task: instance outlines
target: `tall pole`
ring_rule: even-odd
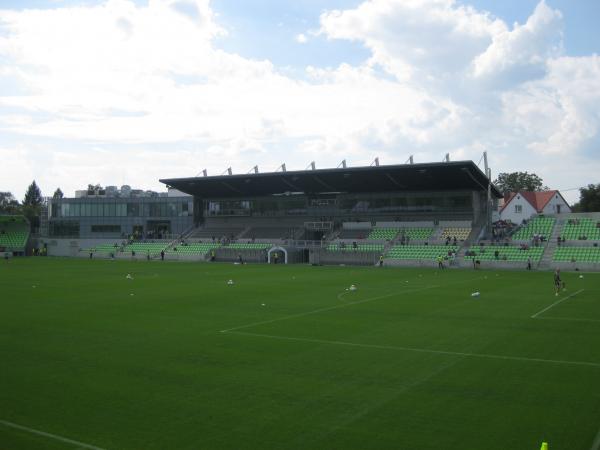
[[[483,156],[484,160],[484,164],[485,174],[488,179],[487,188],[486,211],[486,234],[491,234],[492,224],[492,209],[491,186],[492,182],[491,181],[491,170],[488,165],[487,151],[484,151]]]

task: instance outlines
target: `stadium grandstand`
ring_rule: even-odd
[[[459,265],[459,251],[490,231],[492,214],[501,195],[481,169],[471,161],[447,162],[439,163],[411,164],[328,169],[295,171],[286,171],[284,166],[278,172],[212,176],[160,180],[169,187],[194,197],[194,228],[182,238],[184,242],[206,241],[218,245],[212,249],[217,260],[269,262],[273,252],[278,252],[278,261],[320,264],[375,264],[383,257],[387,265],[432,264],[441,256]]]
[[[164,194],[145,192],[132,196],[127,189],[107,189],[110,195],[82,195],[79,191],[77,198],[49,199],[47,211],[47,233],[37,242],[52,255],[106,258],[267,263],[294,263],[360,265],[413,266],[435,266],[441,257],[449,267],[476,267],[523,268],[528,263],[540,269],[553,267],[599,269],[600,218],[593,214],[546,214],[533,212],[520,223],[492,220],[502,194],[490,183],[489,169],[482,170],[472,161],[392,165],[287,171],[284,166],[276,172],[204,176],[159,180],[170,189]]]

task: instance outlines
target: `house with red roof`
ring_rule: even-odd
[[[532,216],[538,214],[554,214],[571,213],[571,208],[558,190],[551,190],[549,191],[533,192],[527,191],[513,192],[505,195],[504,201],[499,211],[501,220],[509,220],[514,223],[521,223],[524,219],[528,219]]]

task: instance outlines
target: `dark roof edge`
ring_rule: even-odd
[[[225,175],[218,175],[200,176],[177,178],[169,178],[159,179],[159,182],[167,185],[171,185],[175,182],[179,183],[184,182],[189,182],[197,180],[228,180],[246,178],[250,177],[257,179],[278,176],[287,176],[311,174],[323,174],[339,172],[354,172],[377,171],[389,169],[411,168],[418,170],[430,167],[468,166],[478,171],[482,177],[487,178],[483,171],[471,160],[463,160],[461,161],[439,162],[388,165],[370,166],[344,167],[319,169],[289,170],[285,172],[266,172]],[[492,194],[497,198],[503,198],[500,192],[492,183]]]

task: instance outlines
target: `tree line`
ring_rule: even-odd
[[[39,227],[41,209],[43,201],[42,192],[34,180],[28,187],[23,200],[19,202],[10,191],[0,192],[0,214],[13,215],[22,215],[26,217],[30,223],[33,231]],[[53,198],[63,198],[64,195],[60,188],[57,188],[53,195]]]

